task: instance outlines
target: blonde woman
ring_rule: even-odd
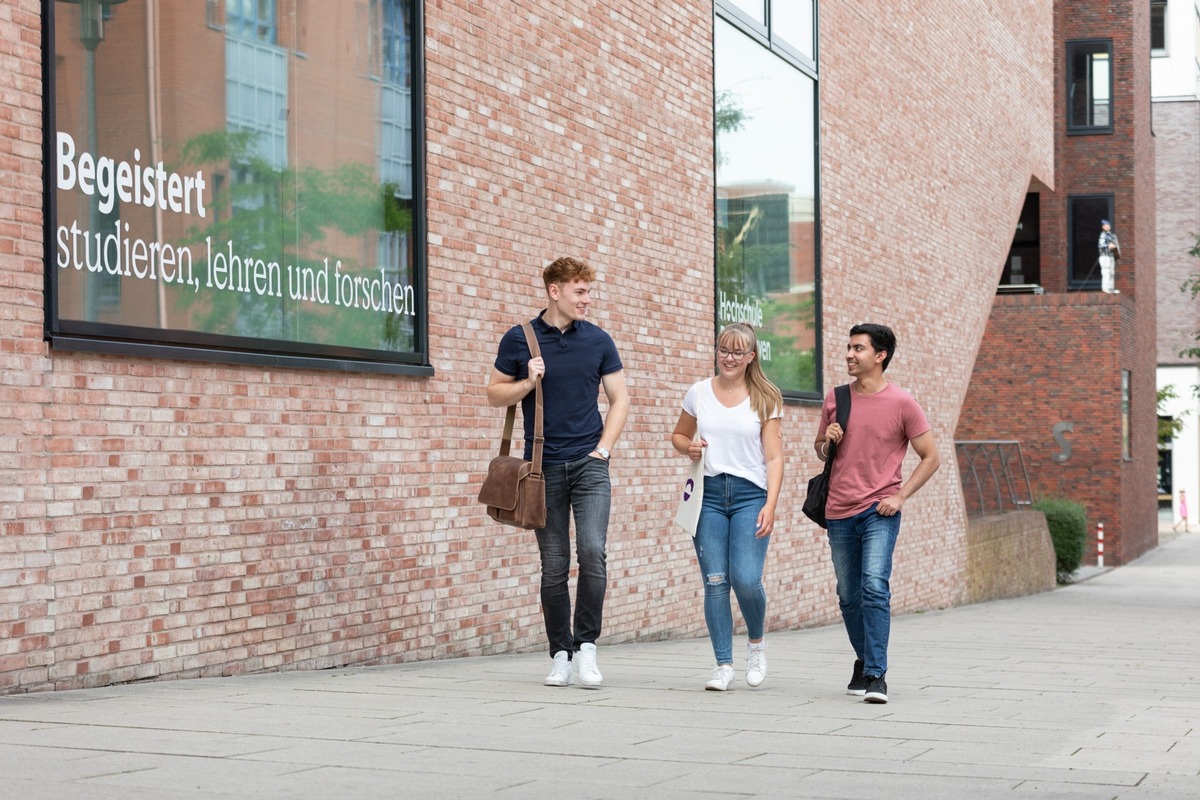
[[[731,587],[746,625],[749,641],[745,680],[751,687],[762,685],[767,673],[765,632],[766,598],[762,577],[783,476],[783,457],[781,431],[782,394],[766,377],[757,361],[757,338],[752,326],[737,322],[720,331],[716,351],[717,375],[690,386],[671,440],[675,450],[693,460],[704,459],[704,495],[694,542],[704,584],[704,613],[717,665],[704,688],[724,692],[733,682],[733,623],[730,593]]]

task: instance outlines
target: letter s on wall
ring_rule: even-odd
[[[1053,437],[1055,441],[1061,448],[1060,452],[1052,454],[1051,459],[1057,463],[1064,463],[1069,460],[1071,453],[1071,445],[1070,441],[1066,439],[1064,433],[1073,432],[1074,426],[1072,422],[1058,422],[1053,427]]]

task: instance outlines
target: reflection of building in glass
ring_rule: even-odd
[[[792,187],[766,182],[722,186],[717,197],[717,226],[726,232],[723,257],[730,271],[723,278],[748,295],[787,305],[795,305],[801,295],[811,298],[815,288],[815,200],[792,193]],[[799,350],[815,347],[815,330],[810,316],[788,314],[780,316],[771,331],[773,335],[791,337]]]
[[[811,41],[812,8],[807,12],[788,2],[758,5],[765,26],[770,40],[781,47],[764,48],[756,27],[747,25],[742,13],[731,14],[719,9],[714,34],[716,203],[718,303],[718,325],[747,320],[760,325],[760,354],[765,372],[787,395],[818,396],[821,388],[816,329],[816,124],[815,120],[816,64],[799,55]]]
[[[400,0],[372,0],[372,15],[379,14],[380,23],[376,28],[381,32],[379,82],[379,168],[380,180],[396,200],[397,208],[410,207],[413,199],[412,182],[412,91],[409,64],[411,45],[411,4]],[[378,236],[377,265],[390,280],[397,281],[410,274],[412,269],[410,257],[413,247],[410,230],[390,229],[386,223]]]
[[[58,224],[79,226],[83,244],[116,231],[136,248],[167,245],[190,252],[198,285],[121,274],[116,302],[98,306],[85,269],[58,269],[58,312],[63,319],[155,329],[166,340],[197,334],[301,341],[382,350],[413,346],[414,316],[363,311],[362,303],[378,302],[383,284],[411,286],[415,280],[412,237],[412,185],[411,0],[374,0],[366,14],[357,2],[303,3],[296,0],[216,0],[206,3],[126,3],[113,7],[105,22],[106,41],[95,53],[96,124],[88,123],[84,52],[78,38],[79,5],[56,4],[56,125],[97,158],[204,173],[207,214],[204,218],[125,201],[98,223],[89,219],[88,199],[80,190],[58,191]],[[329,279],[340,262],[342,272],[375,284],[346,284],[356,295],[339,308],[331,286],[327,303],[298,298],[287,290],[288,268],[322,271],[329,258]],[[229,280],[232,289],[211,285],[205,253],[230,246],[249,266]],[[254,261],[274,266],[282,278],[278,293],[254,289]],[[386,203],[380,187],[394,186]],[[335,37],[315,33],[335,30],[346,33]],[[93,246],[91,262],[101,263]]]
[[[278,170],[287,165],[288,68],[288,52],[276,44],[276,27],[274,23],[274,2],[234,2],[227,5],[225,31],[226,124],[230,132],[254,132],[254,153]]]

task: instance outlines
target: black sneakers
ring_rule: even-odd
[[[846,689],[848,695],[863,696],[866,692],[867,686],[863,674],[864,661],[856,659],[854,663],[854,668],[852,677]]]
[[[888,703],[887,686],[883,676],[868,676],[866,680],[865,695],[864,699],[866,703],[883,704]]]

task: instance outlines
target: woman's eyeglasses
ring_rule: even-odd
[[[753,351],[745,350],[731,350],[724,348],[717,348],[716,351],[717,356],[722,360],[731,358],[739,360]]]

